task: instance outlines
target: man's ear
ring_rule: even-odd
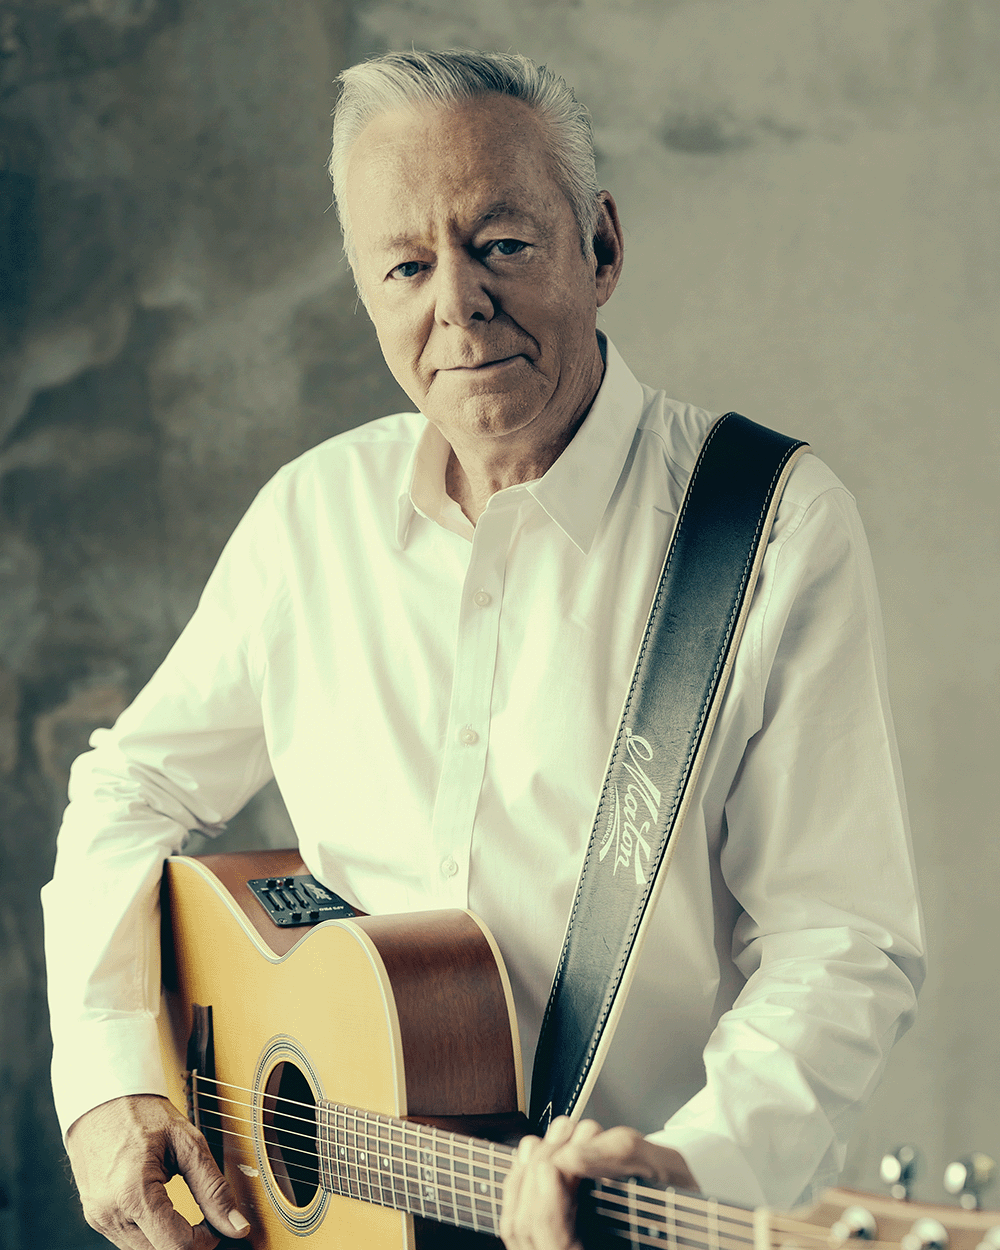
[[[615,201],[609,191],[600,191],[598,199],[598,215],[594,239],[594,251],[596,267],[595,275],[598,307],[606,303],[615,289],[622,270],[624,257],[624,236]]]

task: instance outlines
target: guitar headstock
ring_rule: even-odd
[[[958,1207],[909,1201],[916,1164],[916,1152],[905,1146],[883,1161],[882,1175],[892,1197],[843,1188],[828,1189],[815,1205],[785,1213],[769,1208],[737,1207],[686,1191],[653,1189],[636,1180],[595,1182],[586,1209],[589,1232],[605,1232],[639,1246],[653,1246],[665,1241],[672,1250],[684,1247],[694,1250],[1000,1250],[1000,1211],[979,1210],[979,1194],[992,1177],[994,1166],[986,1156],[974,1155],[948,1166],[944,1187],[959,1198]],[[605,1245],[605,1240],[583,1238],[584,1244]]]
[[[795,1213],[797,1221],[828,1230],[827,1245],[836,1246],[850,1240],[895,1246],[907,1250],[1000,1250],[1000,1211],[974,1210],[897,1199],[848,1189],[829,1189],[815,1206]],[[799,1245],[792,1230],[786,1238],[779,1228],[770,1239],[775,1247]]]

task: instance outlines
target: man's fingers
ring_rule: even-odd
[[[141,1194],[123,1197],[115,1208],[88,1218],[88,1223],[121,1250],[210,1250],[217,1245],[218,1239],[210,1234],[207,1229],[195,1230],[173,1208],[162,1184],[154,1183],[145,1188]]]
[[[577,1245],[573,1230],[575,1219],[575,1182],[565,1176],[554,1163],[554,1157],[579,1129],[568,1117],[560,1117],[551,1124],[544,1138],[530,1137],[522,1139],[515,1154],[513,1166],[505,1184],[499,1234],[509,1250],[569,1250]]]
[[[105,1221],[99,1216],[94,1216],[87,1214],[85,1218],[89,1226],[99,1233],[119,1250],[154,1250],[149,1241],[135,1224],[119,1219]]]
[[[679,1188],[696,1190],[698,1186],[680,1153],[673,1149],[650,1142],[636,1130],[622,1126],[608,1130],[577,1134],[554,1157],[558,1166],[576,1176],[589,1178],[638,1176],[663,1186],[671,1185]]]
[[[238,1208],[232,1191],[216,1164],[202,1136],[189,1130],[186,1122],[178,1121],[172,1139],[175,1164],[178,1172],[184,1179],[209,1224],[225,1237],[237,1239],[245,1237],[249,1231],[250,1225]],[[214,1237],[210,1244],[215,1245]]]
[[[173,1207],[164,1187],[158,1184],[149,1186],[146,1193],[147,1204],[146,1209],[136,1222],[147,1243],[157,1250],[210,1250],[218,1244],[218,1240],[202,1224],[193,1228]]]

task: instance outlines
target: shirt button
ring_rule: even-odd
[[[487,608],[492,602],[492,597],[490,593],[484,589],[480,589],[473,595],[473,600],[476,605],[481,608]]]
[[[441,867],[442,875],[448,878],[454,877],[458,871],[458,864],[453,858],[449,857],[443,861]]]
[[[459,741],[464,745],[471,746],[477,743],[479,739],[479,734],[469,725],[463,727],[459,730],[458,737]]]

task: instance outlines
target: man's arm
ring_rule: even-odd
[[[167,1103],[156,1021],[160,1003],[159,890],[163,859],[181,848],[191,828],[213,834],[271,777],[255,686],[252,644],[275,593],[266,549],[272,533],[264,492],[229,542],[191,621],[156,674],[111,730],[95,731],[91,750],[74,764],[52,881],[43,890],[56,1105],[88,1216],[122,1230],[122,1246],[187,1246],[165,1224],[163,1178],[187,1170],[194,1192],[222,1222],[233,1203],[198,1136]],[[131,1229],[138,1193],[163,1226],[160,1242]],[[212,1243],[199,1233],[195,1245]]]
[[[703,1188],[719,1197],[789,1208],[812,1183],[828,1183],[839,1173],[856,1119],[880,1079],[893,1044],[912,1021],[923,972],[923,933],[898,755],[889,705],[881,618],[866,540],[852,498],[838,485],[796,504],[762,587],[762,611],[745,643],[759,669],[760,726],[744,747],[725,805],[726,836],[719,853],[720,873],[741,910],[732,935],[732,960],[747,982],[732,1007],[722,1015],[705,1049],[706,1085],[652,1138],[681,1150]]]
[[[647,1142],[677,1153],[703,1191],[733,1201],[791,1207],[814,1176],[837,1173],[857,1114],[879,1080],[892,1044],[910,1022],[922,973],[922,932],[895,741],[888,709],[881,628],[867,548],[851,499],[837,486],[789,509],[742,645],[758,672],[759,728],[737,751],[728,796],[719,870],[742,912],[732,936],[732,959],[747,981],[734,1006],[722,1015],[705,1050],[706,1085]],[[580,1176],[593,1174],[563,1148],[530,1147],[517,1192],[537,1195],[533,1206],[517,1198],[524,1233],[509,1242],[516,1249],[572,1246],[571,1226],[558,1220]],[[614,1135],[601,1134],[587,1148],[606,1150]],[[608,1152],[594,1166],[625,1167]],[[644,1155],[626,1161],[640,1175]]]

